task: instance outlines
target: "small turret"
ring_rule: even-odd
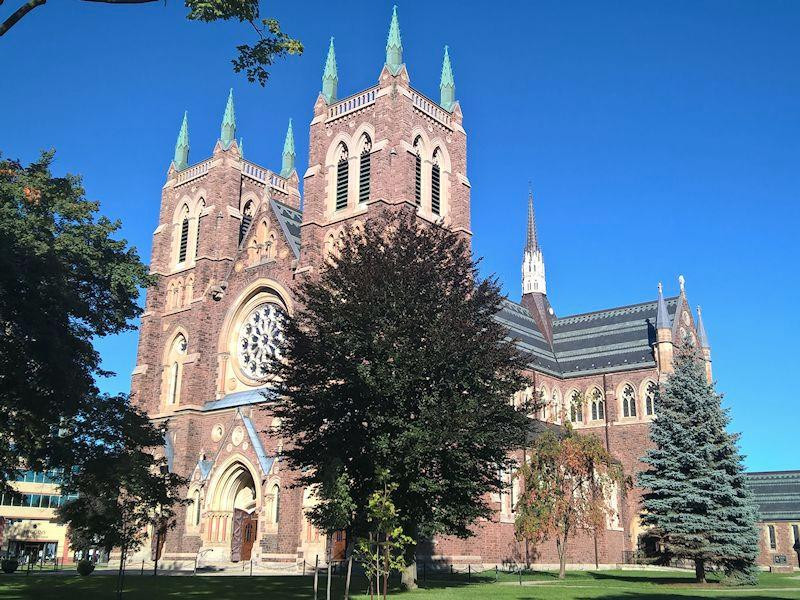
[[[292,121],[290,118],[284,144],[282,156],[282,162],[281,177],[289,177],[295,169],[295,160],[296,156],[293,132]]]
[[[185,112],[175,147],[173,163],[174,168],[179,171],[185,169],[188,165],[189,150],[188,117],[188,112]]]
[[[532,189],[529,188],[528,205],[528,218],[526,243],[523,254],[522,273],[522,296],[521,303],[529,312],[536,322],[539,329],[549,343],[553,343],[552,326],[554,312],[546,296],[546,289],[545,268],[542,251],[538,245],[533,200]]]
[[[231,87],[229,94],[221,126],[221,131],[220,140],[224,149],[228,149],[234,141],[236,132],[235,116],[233,96],[233,91]]]
[[[658,293],[656,322],[655,326],[656,330],[655,355],[661,379],[665,378],[667,374],[671,373],[673,369],[673,349],[672,324],[663,295],[663,287],[661,282],[658,283]]]
[[[440,83],[440,105],[448,111],[452,110],[453,105],[455,101],[455,85],[448,49],[445,45],[443,62]]]
[[[386,65],[393,76],[398,74],[403,63],[402,54],[402,44],[400,30],[397,15],[397,8],[395,4],[393,8],[393,12],[390,25],[386,48]]]
[[[709,384],[712,382],[711,350],[707,334],[703,323],[701,307],[698,304],[697,309],[697,318],[696,327],[699,345],[706,364],[706,373]]]
[[[335,102],[337,98],[338,80],[337,66],[335,57],[334,38],[331,37],[323,75],[322,82],[322,94],[328,104]]]

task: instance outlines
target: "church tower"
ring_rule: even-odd
[[[313,271],[317,263],[336,248],[336,244],[345,227],[356,226],[371,217],[406,206],[412,208],[421,220],[441,223],[470,237],[470,186],[466,171],[466,133],[462,126],[461,107],[455,97],[455,83],[448,49],[444,53],[439,103],[411,87],[408,69],[403,61],[403,45],[396,7],[390,21],[384,63],[375,86],[343,98],[338,97],[343,66],[337,63],[333,38],[330,43],[310,130],[309,166],[304,176],[304,196],[301,255],[297,273]]]
[[[523,254],[522,273],[522,299],[521,304],[529,311],[536,322],[539,329],[548,341],[552,345],[552,322],[554,318],[554,312],[546,296],[546,280],[543,254],[538,244],[532,190],[529,190],[528,207],[527,237]]]

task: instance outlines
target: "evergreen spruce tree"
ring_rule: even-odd
[[[642,460],[650,468],[639,474],[638,484],[647,490],[643,497],[642,523],[653,527],[653,533],[661,537],[667,555],[694,560],[697,582],[705,581],[706,568],[712,564],[741,579],[753,581],[753,565],[757,551],[756,515],[752,501],[745,487],[742,457],[736,445],[737,436],[730,435],[726,429],[730,419],[721,405],[721,398],[707,380],[702,359],[692,347],[680,347],[675,357],[674,371],[660,387],[656,398],[657,416],[651,427],[650,437],[654,446]]]

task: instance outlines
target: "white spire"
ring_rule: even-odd
[[[545,267],[542,253],[536,238],[535,218],[533,204],[533,199],[532,190],[529,189],[528,210],[528,227],[526,244],[523,256],[522,273],[522,290],[523,294],[538,293],[546,294],[546,288]]]

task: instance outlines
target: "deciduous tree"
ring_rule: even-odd
[[[302,43],[282,31],[279,22],[273,18],[260,18],[259,0],[183,0],[188,10],[187,19],[201,22],[234,21],[248,24],[257,37],[253,44],[244,43],[237,46],[238,56],[232,61],[235,72],[244,72],[251,83],[257,81],[260,85],[264,86],[269,76],[268,67],[272,65],[276,59],[303,52]],[[18,7],[0,23],[0,38],[22,19],[35,9],[46,4],[46,0],[18,0]],[[161,0],[79,0],[85,2],[118,5],[148,4]]]
[[[403,531],[417,542],[439,533],[468,537],[476,520],[493,514],[486,497],[502,488],[497,466],[510,466],[509,451],[523,446],[528,425],[527,413],[509,403],[515,391],[526,388],[522,358],[507,340],[508,330],[494,319],[504,299],[495,281],[480,279],[465,238],[443,227],[421,222],[411,210],[393,216],[368,220],[363,228],[346,229],[326,264],[298,287],[299,310],[286,324],[285,361],[277,366],[279,402],[274,411],[282,419],[284,435],[296,442],[284,451],[291,465],[302,473],[301,484],[318,486],[321,507],[311,518],[324,525],[327,504],[334,513],[341,510],[340,498],[351,504],[348,527],[351,540],[369,533],[368,506],[381,472],[389,472],[397,489],[393,495]],[[406,553],[405,585],[413,587],[415,577],[414,545]],[[346,487],[324,486],[325,481],[337,481]],[[337,491],[331,498],[326,490]]]
[[[601,535],[609,518],[617,508],[609,505],[615,488],[621,496],[626,491],[622,465],[610,455],[599,438],[593,434],[581,435],[574,432],[568,425],[566,432],[545,431],[533,441],[528,461],[520,467],[517,475],[522,480],[522,491],[516,506],[515,528],[518,537],[539,544],[547,540],[555,540],[559,561],[559,579],[565,578],[566,560],[570,539],[580,531]]]

